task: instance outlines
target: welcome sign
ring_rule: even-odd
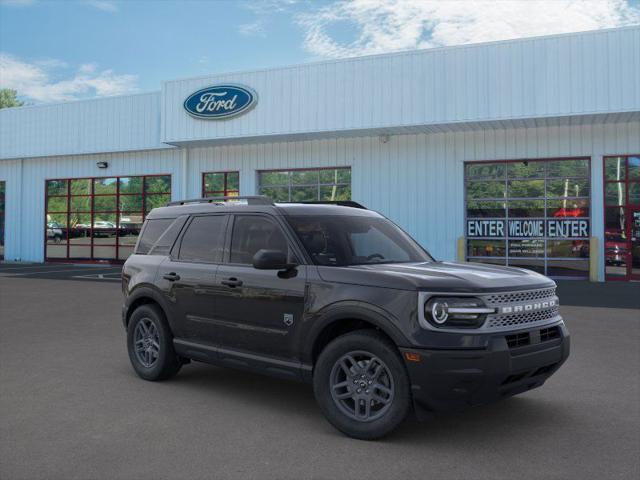
[[[257,94],[251,89],[245,86],[233,84],[225,84],[223,85],[215,85],[201,89],[188,96],[183,105],[188,114],[196,118],[216,120],[230,118],[245,113],[249,110],[254,107],[257,102]]]
[[[543,237],[554,238],[589,238],[589,219],[511,219],[507,221],[502,219],[467,219],[467,237],[472,238],[502,238],[506,237],[515,238],[539,238]]]

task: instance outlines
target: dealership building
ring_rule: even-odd
[[[589,278],[595,281],[640,279],[640,26],[616,29],[413,51],[168,81],[156,92],[0,110],[0,252],[6,261],[52,262],[121,262],[131,254],[147,211],[171,200],[209,196],[267,195],[278,201],[354,200],[387,216],[411,234],[438,259],[474,261],[529,268],[556,278]]]

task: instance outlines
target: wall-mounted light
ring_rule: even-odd
[[[381,134],[379,137],[381,143],[385,144],[389,142],[390,137],[389,134]]]
[[[98,162],[97,161],[96,166],[101,169],[105,169],[108,168],[108,162]]]

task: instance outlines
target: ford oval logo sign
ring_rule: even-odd
[[[211,86],[197,91],[190,95],[184,102],[184,108],[193,117],[205,119],[224,119],[245,113],[255,105],[257,101],[257,94],[251,89],[245,86],[229,84]]]

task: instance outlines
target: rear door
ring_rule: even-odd
[[[269,357],[292,358],[294,333],[303,320],[307,266],[300,265],[287,274],[274,270],[258,270],[251,265],[254,254],[261,249],[279,250],[288,253],[289,259],[300,263],[291,236],[273,216],[257,214],[236,214],[233,219],[226,262],[219,266],[217,278],[216,322],[219,327],[221,346],[229,349],[245,351]]]
[[[222,258],[226,229],[229,217],[225,214],[196,215],[190,219],[178,241],[173,247],[171,254],[160,266],[158,274],[159,282],[173,309],[174,333],[176,337],[210,345],[217,345],[216,330],[211,328],[214,315],[216,292],[216,273]]]

